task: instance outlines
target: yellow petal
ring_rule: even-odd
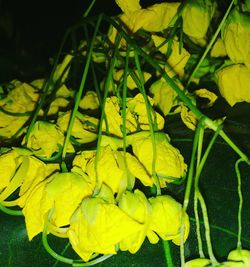
[[[0,160],[0,192],[9,185],[10,182],[16,171],[16,170],[21,163],[23,159],[23,155],[22,157],[16,150],[8,150],[6,151],[1,151]]]
[[[185,125],[190,129],[194,131],[196,129],[197,123],[197,119],[193,112],[188,110],[188,108],[186,106],[182,105],[181,108],[181,118]]]
[[[116,3],[121,9],[124,13],[129,13],[137,10],[141,8],[140,4],[140,0],[115,0]]]
[[[81,100],[79,106],[79,107],[83,109],[87,109],[94,110],[99,108],[99,102],[96,92],[92,91],[87,91],[85,95]]]
[[[71,135],[76,138],[77,142],[78,142],[82,144],[91,142],[96,140],[97,136],[97,132],[99,120],[93,117],[91,117],[87,115],[79,113],[78,112],[75,118],[72,130]],[[70,118],[71,116],[71,112],[67,112],[62,114],[58,117],[57,124],[60,130],[65,133],[67,132]]]
[[[53,207],[53,202],[48,202],[48,200],[44,201],[44,192],[46,184],[46,182],[41,182],[43,183],[38,184],[32,191],[28,198],[22,211],[25,218],[26,227],[29,240],[33,240],[31,239],[38,234],[43,231],[44,227],[44,215],[48,212],[51,207]],[[42,209],[41,204],[43,204],[43,208]]]
[[[134,88],[138,88],[138,87],[136,83],[131,76],[132,75],[128,75],[127,80],[127,87],[131,90],[136,89]],[[115,81],[121,81],[121,78],[123,78],[124,72],[124,70],[122,69],[117,71],[116,71],[113,76]],[[150,73],[146,72],[142,72],[143,78],[145,83],[150,79],[152,75]],[[138,78],[138,72],[136,69],[135,74]]]
[[[217,3],[210,0],[205,1],[201,0],[192,0],[185,3],[182,14],[183,22],[183,32],[189,36],[190,36],[192,40],[196,43],[200,44],[205,45],[205,41],[201,40],[206,37],[207,30],[209,26],[215,10],[216,4]]]
[[[151,91],[149,92],[153,94],[153,99],[156,106],[160,108],[165,117],[168,114],[171,109],[173,105],[173,99],[175,95],[174,91],[172,89],[169,85],[165,80],[159,79],[151,85],[150,89],[149,90]]]
[[[127,99],[127,106],[130,112],[136,116],[139,126],[142,130],[149,130],[149,126],[148,113],[143,95],[140,93],[133,98],[129,99]],[[154,122],[157,126],[158,130],[159,130],[163,129],[164,125],[164,118],[158,113],[151,109],[151,115],[153,122],[154,125]],[[149,97],[148,98],[149,103],[152,107],[153,103],[153,99]]]
[[[82,176],[75,173],[68,172],[66,173],[57,173],[52,176],[50,182],[46,184],[45,193],[45,200],[54,204],[53,208],[55,209],[51,219],[55,224],[58,227],[64,226],[70,224],[70,219],[74,212],[85,197],[92,195],[93,191],[88,185],[88,184],[85,180],[86,175]]]
[[[205,267],[210,265],[211,263],[209,259],[201,258],[197,258],[199,259],[194,259],[189,261],[185,263],[185,267]]]
[[[213,46],[210,52],[210,55],[213,57],[225,57],[227,54],[224,42],[222,42],[224,41],[220,38],[219,37]]]
[[[59,64],[57,66],[53,76],[53,81],[55,82],[59,80],[60,78],[62,83],[67,79],[69,73],[70,67],[69,69],[69,64],[70,64],[73,57],[74,56],[70,54],[66,54],[62,62]]]
[[[158,32],[163,30],[167,28],[175,15],[180,4],[180,3],[175,2],[177,3],[164,3],[156,4],[144,9],[139,9],[129,13],[123,14],[126,16],[120,17],[120,18],[125,25],[133,32],[135,32],[142,28],[147,31],[152,32]]]
[[[212,92],[204,88],[196,90],[195,89],[194,94],[197,96],[203,98],[207,98],[209,102],[204,106],[209,107],[213,106],[214,102],[216,101],[218,97]]]
[[[136,221],[142,225],[141,230],[131,235],[127,238],[122,240],[119,245],[120,249],[124,251],[127,250],[132,253],[136,253],[140,248],[145,239],[148,230],[151,213],[151,206],[144,194],[139,190],[135,190],[134,193],[127,191],[123,194],[119,202],[119,207],[128,215]]]
[[[245,101],[249,103],[250,101],[250,70],[245,66],[241,64],[235,64],[226,67],[217,71],[216,74],[217,81],[221,95],[225,98],[229,105],[234,106],[236,103]]]

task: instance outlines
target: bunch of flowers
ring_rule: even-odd
[[[73,249],[84,262],[94,263],[98,254],[104,254],[102,260],[121,251],[138,252],[146,237],[153,245],[160,240],[170,240],[181,247],[182,264],[184,255],[183,246],[189,234],[190,227],[187,209],[193,176],[195,180],[195,199],[204,208],[203,199],[198,187],[199,176],[209,151],[201,158],[202,131],[207,127],[219,134],[231,145],[244,161],[249,163],[249,159],[230,140],[220,128],[221,121],[212,121],[197,108],[197,99],[206,99],[203,108],[210,108],[218,98],[219,92],[231,106],[242,101],[250,102],[249,43],[250,37],[249,14],[231,3],[228,12],[232,10],[221,30],[221,37],[210,41],[211,35],[209,27],[217,8],[216,1],[202,1],[166,2],[143,8],[138,0],[115,0],[123,13],[112,19],[106,18],[110,25],[108,32],[100,31],[100,24],[103,17],[85,23],[95,27],[92,39],[81,40],[78,45],[60,61],[56,60],[50,79],[35,80],[29,84],[18,81],[11,81],[1,93],[0,106],[0,137],[5,145],[0,151],[0,209],[10,213],[19,213],[10,207],[19,206],[24,217],[29,241],[42,232],[44,244],[48,251],[47,235],[50,233],[60,238],[67,238]],[[188,169],[180,150],[176,148],[167,132],[166,122],[171,115],[178,115],[185,125],[201,138],[200,143],[195,139],[183,205],[170,195],[163,193],[170,183],[181,183],[186,177]],[[237,250],[236,254],[230,253],[228,258],[232,267],[238,261],[249,262],[249,256],[245,250]],[[78,90],[72,86],[75,67],[80,67],[79,60],[84,62],[83,74]],[[187,262],[185,266],[206,266],[217,262],[210,251],[210,259],[197,259]],[[200,84],[209,76],[215,83],[219,90],[209,90]],[[209,56],[207,48],[201,61],[194,49],[201,51],[206,46],[212,48]],[[189,92],[189,83],[194,83],[195,89]],[[195,152],[198,164],[194,167]],[[64,261],[73,264],[74,260]]]

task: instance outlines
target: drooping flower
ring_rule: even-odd
[[[186,171],[187,167],[182,156],[177,148],[173,147],[169,142],[168,137],[163,133],[155,133],[155,150],[156,154],[155,167],[155,171],[159,179],[161,187],[165,187],[167,183],[174,181],[176,179],[183,177]],[[148,172],[152,175],[153,151],[154,151],[152,143],[152,139],[150,135],[148,136],[144,136],[136,138],[131,141],[133,152],[138,159]]]
[[[147,130],[150,128],[149,123],[148,114],[151,110],[151,115],[153,122],[159,130],[163,129],[164,125],[164,118],[160,114],[153,110],[153,106],[154,102],[152,98],[148,97],[149,105],[149,111],[147,111],[145,101],[143,95],[140,93],[135,96],[136,97],[126,99],[126,128],[127,134],[136,132],[139,130]],[[103,131],[108,132],[109,135],[114,135],[119,137],[123,137],[122,130],[121,131],[123,121],[121,113],[121,107],[119,99],[115,96],[107,98],[105,105],[105,113],[108,126],[106,130],[106,125],[103,121],[102,127]]]
[[[89,116],[78,112],[75,118],[71,134],[76,140],[78,142],[82,144],[89,143],[96,140],[97,136],[97,132],[99,120],[94,117]],[[67,132],[71,114],[71,112],[65,112],[58,117],[57,124],[59,128],[63,133]]]
[[[27,122],[29,118],[29,114],[25,114],[25,113],[33,111],[39,97],[39,91],[30,85],[26,83],[22,83],[18,81],[12,81],[9,85],[14,87],[9,93],[6,97],[0,100],[0,105],[2,112],[0,109],[0,136],[6,138],[10,138],[17,133],[20,128]],[[14,114],[12,115],[11,113],[19,113],[18,116]],[[5,113],[4,111],[10,112],[10,114]]]
[[[230,106],[234,106],[236,103],[246,101],[246,102],[250,102],[250,71],[247,67],[242,64],[235,64],[228,66],[218,70],[215,75],[216,75],[217,83],[221,94],[226,100],[229,104]]]
[[[176,14],[180,3],[178,2],[169,3],[165,2],[166,3],[155,4],[146,8],[137,9],[132,11],[123,10],[126,11],[119,18],[125,25],[130,31],[134,33],[140,29],[143,29],[150,32],[159,32],[167,28]]]
[[[110,146],[104,146],[106,147],[101,147],[99,153],[98,160],[96,163],[96,151],[83,151],[74,158],[72,172],[82,173],[86,173],[93,181],[97,180],[100,187],[103,183],[111,188],[113,193],[117,193],[125,191],[127,186],[133,187],[134,183],[135,177],[139,179],[145,186],[152,186],[153,182],[151,177],[140,163],[135,157],[128,153],[124,155],[124,151],[116,151],[112,150]],[[126,157],[126,165],[125,161],[124,157]]]
[[[45,219],[49,211],[53,211],[50,220],[56,227],[68,226],[72,215],[80,204],[83,198],[92,195],[93,189],[89,187],[89,185],[84,176],[74,173],[55,173],[47,179],[38,184],[31,192],[26,200],[23,210],[22,210],[25,217],[26,226],[29,239],[30,240],[39,233],[43,231],[45,223]]]
[[[123,211],[116,205],[112,191],[108,187],[103,184],[99,194],[90,198],[85,198],[71,219],[68,235],[71,244],[74,249],[84,261],[88,261],[93,253],[108,254],[116,254],[118,244],[123,240],[129,237],[140,230],[142,227],[139,223],[134,220]]]
[[[83,98],[82,98],[80,102],[79,107],[85,110],[91,109],[89,110],[94,110],[99,108],[99,102],[96,92],[92,91],[87,91]]]
[[[182,205],[175,200],[169,195],[161,195],[163,196],[158,196],[154,198],[150,198],[149,200],[152,206],[152,215],[151,219],[150,228],[152,230],[156,233],[164,240],[170,240],[177,245],[181,245],[181,227],[183,221],[184,230],[183,243],[188,238],[190,226],[188,214],[183,214]]]
[[[206,34],[215,10],[216,4],[216,2],[212,0],[187,0],[183,8],[182,14],[183,24],[183,32],[189,36],[194,42],[200,45],[205,45],[206,43]]]
[[[243,263],[242,264],[241,266],[244,267],[250,266],[250,251],[248,250],[242,249],[238,249],[230,252],[228,256],[228,261],[231,262],[231,265],[228,265],[233,267],[234,265],[232,264],[239,262]]]
[[[136,83],[131,76],[132,75],[128,75],[127,80],[127,88],[131,90],[133,90],[138,87]],[[116,71],[113,76],[115,81],[116,81],[120,82],[122,77],[123,77],[124,73],[124,70],[120,69],[121,70]],[[145,83],[146,82],[149,80],[152,75],[150,73],[146,72],[142,72],[143,78]],[[135,71],[135,74],[138,78],[138,71]]]
[[[249,14],[245,13],[241,13],[237,7],[230,13],[230,14],[226,21],[221,33],[221,37],[224,42],[225,48],[228,55],[231,60],[235,63],[244,63],[250,70],[250,18]]]
[[[167,59],[167,63],[165,67],[165,69],[169,76],[173,76],[178,75],[181,77],[185,76],[184,75],[184,68],[186,64],[190,57],[190,53],[184,48],[182,47],[180,51],[180,45],[178,41],[174,39],[169,42],[168,42],[163,45],[161,45],[162,43],[166,41],[166,39],[162,37],[152,34],[152,39],[156,47],[160,46],[159,50],[161,53],[166,55],[170,45],[171,49],[171,53]]]
[[[27,142],[27,148],[31,149],[34,154],[38,156],[43,157],[49,158],[53,155],[52,154],[59,151],[59,145],[62,147],[64,143],[64,135],[58,127],[58,126],[52,123],[44,121],[37,121],[32,129],[28,139]],[[67,150],[69,152],[74,152],[74,150],[73,146],[69,143]],[[24,136],[23,143],[25,142],[25,138]]]
[[[147,235],[153,236],[153,232],[149,229],[151,218],[152,212],[152,208],[150,203],[144,194],[140,190],[136,190],[133,192],[126,191],[122,196],[119,202],[119,207],[128,215],[136,221],[142,225],[141,229],[137,232],[127,238],[123,239],[119,244],[120,250],[124,251],[128,250],[131,253],[135,253],[139,250]],[[151,237],[150,241],[154,240]],[[157,240],[158,242],[158,237]]]

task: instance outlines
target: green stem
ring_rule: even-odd
[[[169,241],[167,240],[162,240],[162,241],[164,252],[165,257],[166,261],[167,267],[174,267],[174,266],[171,254],[171,249],[169,243]]]
[[[1,204],[0,205],[0,210],[9,215],[16,216],[22,216],[23,214],[21,210],[16,210],[10,209],[6,207]]]
[[[93,48],[94,46],[94,42],[99,28],[102,18],[102,16],[99,16],[97,22],[92,40],[90,46],[88,53],[84,70],[82,77],[81,83],[78,91],[75,98],[75,104],[73,109],[72,112],[66,136],[64,142],[62,153],[62,160],[64,161],[67,151],[67,147],[69,142],[75,119],[78,109],[79,105],[82,95],[84,87],[86,82],[87,76],[89,69],[91,61]]]
[[[237,245],[237,249],[242,249],[241,239],[242,229],[242,215],[243,197],[241,187],[241,176],[239,168],[239,164],[244,160],[240,159],[236,161],[235,166],[235,170],[237,178],[238,186],[239,205],[238,212],[238,236]]]
[[[153,158],[152,161],[152,176],[154,180],[154,183],[156,187],[157,195],[161,195],[161,191],[159,179],[156,173],[156,159],[157,155],[156,148],[155,135],[152,117],[151,114],[153,113],[151,112],[152,108],[149,103],[148,97],[146,94],[144,86],[144,82],[143,75],[141,69],[138,55],[135,49],[135,51],[134,51],[135,61],[136,67],[138,71],[139,79],[140,82],[138,87],[142,94],[144,98],[146,108],[147,112],[148,121],[149,123],[150,135],[152,143]]]
[[[200,192],[197,192],[198,196],[197,196],[201,206],[203,217],[205,229],[205,234],[207,246],[209,257],[213,266],[219,265],[215,257],[213,252],[211,239],[210,235],[210,231],[208,215],[206,205],[204,200]]]

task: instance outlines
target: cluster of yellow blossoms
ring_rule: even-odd
[[[179,150],[171,145],[169,136],[163,132],[166,117],[170,112],[179,113],[182,120],[188,128],[195,130],[197,122],[196,117],[178,97],[169,84],[155,71],[140,71],[134,66],[125,74],[124,65],[119,63],[119,57],[112,73],[112,80],[105,103],[101,103],[96,92],[86,89],[73,120],[69,142],[65,141],[72,115],[72,108],[75,91],[67,88],[66,83],[73,57],[69,53],[57,67],[52,79],[52,85],[48,90],[48,100],[38,113],[38,118],[30,130],[28,125],[43,93],[44,80],[35,80],[29,84],[18,81],[12,81],[7,88],[7,93],[0,100],[0,140],[19,140],[22,147],[0,148],[0,205],[7,207],[20,206],[25,219],[29,240],[43,231],[68,239],[73,248],[84,261],[92,260],[94,254],[116,254],[118,250],[136,253],[140,248],[146,237],[153,245],[160,239],[171,240],[179,246],[187,239],[189,232],[189,217],[183,210],[182,205],[169,195],[159,195],[147,198],[142,189],[137,189],[136,182],[142,186],[164,188],[170,183],[185,176],[187,167]],[[116,0],[123,13],[115,18],[132,35],[141,30],[150,32],[150,40],[142,50],[149,54],[153,51],[158,53],[161,67],[185,94],[191,94],[184,89],[183,82],[188,78],[186,68],[188,64],[193,58],[187,47],[182,47],[182,41],[179,36],[175,35],[168,39],[163,31],[174,26],[181,16],[182,22],[182,31],[196,46],[203,47],[208,44],[207,32],[216,8],[216,1],[190,0],[185,3],[177,2],[166,2],[142,9],[139,0]],[[249,15],[236,7],[222,29],[221,36],[214,45],[209,56],[213,58],[229,57],[231,63],[216,70],[215,77],[220,93],[232,107],[237,102],[250,101],[250,30]],[[97,37],[94,44],[99,50],[92,53],[92,63],[105,64],[110,58],[104,52],[100,52],[100,46],[115,44],[118,33],[117,29],[111,26],[107,35],[108,44],[102,44],[101,36]],[[205,88],[201,87],[191,93],[195,104],[195,97],[208,99],[206,106],[211,107],[218,97]],[[62,172],[60,162],[62,149],[72,156],[67,163],[67,169]],[[122,98],[119,90],[123,84],[125,75],[129,92],[122,109]],[[207,266],[211,260],[197,259],[185,264],[188,266]],[[124,58],[128,43],[122,38],[119,47],[119,55]],[[104,121],[100,126],[100,117],[90,116],[101,109],[105,112]],[[138,81],[144,85],[149,82],[147,96],[138,88]],[[249,263],[249,254],[230,256],[229,260],[240,260],[244,256]],[[78,50],[85,57],[87,42],[82,41]],[[81,149],[85,144],[95,144],[95,149]],[[55,92],[53,87],[59,80],[61,85]],[[129,57],[134,57],[135,51],[131,50]],[[193,80],[198,84],[200,75]],[[100,144],[96,149],[97,138]],[[125,146],[132,148],[125,151]],[[46,122],[42,117],[49,118]],[[126,115],[124,120],[124,105]],[[100,87],[104,84],[101,80]]]
[[[133,253],[137,252],[147,235],[150,242],[154,244],[161,238],[165,240],[171,240],[178,245],[181,241],[180,225],[183,220],[185,231],[183,241],[187,238],[189,231],[189,220],[187,214],[182,214],[182,206],[170,196],[158,196],[147,199],[143,192],[137,189],[133,191],[126,190],[128,181],[133,188],[135,178],[138,178],[145,186],[152,186],[153,182],[151,176],[152,154],[144,161],[140,162],[143,152],[145,157],[149,152],[144,145],[144,151],[139,152],[141,146],[140,142],[148,142],[149,135],[138,139],[132,146],[138,158],[128,153],[124,156],[124,151],[112,150],[110,146],[100,147],[100,159],[95,170],[96,156],[96,150],[79,152],[74,158],[70,172],[59,172],[59,164],[53,163],[45,163],[34,156],[30,150],[22,148],[2,149],[0,157],[0,201],[3,206],[20,206],[25,217],[28,236],[30,240],[36,235],[43,231],[46,225],[51,233],[68,238],[76,252],[86,261],[90,259],[93,253],[110,254],[115,254],[117,249],[129,251]],[[163,174],[162,185],[166,183],[166,176],[170,179],[177,178],[184,174],[186,167],[181,156],[178,151],[168,143],[166,138],[159,141],[159,151],[157,155],[160,159],[155,169]],[[8,200],[9,196],[18,189],[18,197],[14,200]]]

